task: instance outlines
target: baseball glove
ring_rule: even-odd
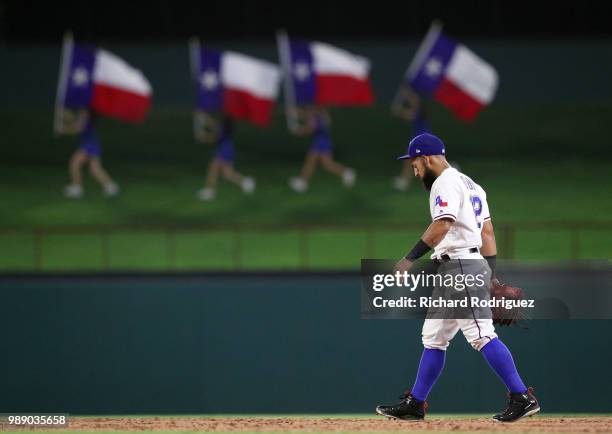
[[[495,325],[506,326],[510,326],[517,325],[519,321],[527,318],[521,308],[512,306],[510,309],[506,309],[503,305],[497,306],[496,304],[492,309],[493,322]],[[502,298],[506,300],[520,300],[524,298],[524,291],[520,288],[501,283],[496,279],[491,280],[490,294],[491,300],[501,300]]]

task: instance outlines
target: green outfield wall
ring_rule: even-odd
[[[377,403],[392,401],[404,388],[411,386],[421,353],[420,321],[360,320],[359,278],[354,274],[259,274],[14,277],[5,276],[0,279],[1,314],[0,319],[0,412],[66,412],[74,414],[281,413],[314,413],[371,412]],[[525,382],[535,387],[545,412],[608,412],[612,386],[604,381],[612,362],[611,321],[538,321],[531,321],[527,329],[502,329],[499,334],[512,350]],[[445,371],[430,397],[432,412],[490,412],[502,409],[505,402],[504,388],[480,354],[471,349],[460,334],[450,347]],[[522,274],[519,281],[529,287],[529,275]],[[572,390],[585,399],[567,399]],[[505,276],[510,282],[518,278],[510,273]]]

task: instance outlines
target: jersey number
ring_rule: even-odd
[[[480,229],[482,225],[479,218],[482,212],[482,202],[479,196],[471,196],[471,202],[475,217],[477,226]]]

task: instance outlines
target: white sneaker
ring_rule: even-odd
[[[243,178],[241,182],[241,186],[243,193],[247,194],[251,194],[255,191],[256,185],[255,179],[251,177],[247,176]]]
[[[289,184],[290,188],[294,190],[296,192],[301,193],[305,192],[308,188],[308,184],[303,178],[299,177],[293,177],[289,179]]]
[[[356,178],[356,174],[353,168],[347,168],[343,171],[342,176],[342,180],[343,184],[347,187],[351,187],[355,184]]]
[[[103,186],[103,192],[105,196],[109,197],[113,197],[119,194],[120,190],[119,186],[117,184],[113,183],[109,183]]]
[[[84,192],[82,186],[76,184],[72,184],[67,186],[64,188],[64,196],[67,198],[74,199],[78,199],[82,198]]]
[[[197,193],[198,200],[207,201],[214,199],[216,195],[216,193],[215,189],[211,188],[201,188]]]
[[[392,184],[394,189],[401,191],[407,191],[409,187],[410,184],[408,179],[400,176],[393,178],[393,180]]]

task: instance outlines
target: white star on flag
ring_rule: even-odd
[[[304,62],[299,62],[295,64],[294,70],[294,74],[296,78],[300,81],[304,81],[305,80],[309,77],[310,73],[310,69],[308,64]]]
[[[80,66],[76,68],[75,69],[72,75],[72,82],[75,87],[82,87],[86,86],[89,80],[89,75],[87,69],[84,67]]]
[[[426,73],[429,76],[436,76],[440,74],[442,69],[442,64],[440,60],[434,57],[433,57],[426,63],[425,67]]]
[[[207,70],[209,71],[204,71],[201,77],[201,83],[202,87],[208,90],[211,90],[217,87],[219,82],[216,72],[215,72],[211,70]]]

